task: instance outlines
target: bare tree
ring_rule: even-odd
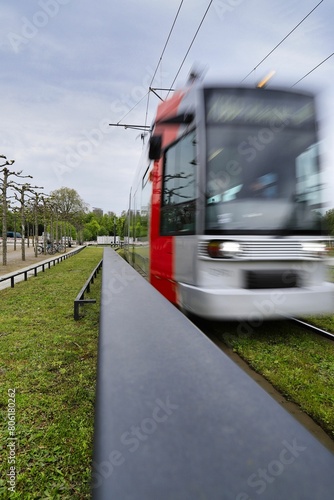
[[[33,208],[34,230],[34,243],[35,257],[37,257],[38,253],[38,218],[39,212],[42,212],[43,205],[41,205],[41,201],[43,201],[43,197],[48,195],[44,193],[42,193],[34,192],[32,198],[33,204]],[[46,250],[46,247],[44,244],[44,254]]]
[[[7,197],[8,169],[5,167],[8,165],[12,165],[15,160],[7,160],[6,156],[0,154],[0,157],[6,160],[0,167],[0,169],[3,169],[2,172],[4,175],[4,179],[2,184],[0,188],[2,196],[2,207],[3,211],[2,218],[2,228],[3,250],[3,265],[7,265]]]
[[[31,186],[28,182],[19,186],[13,186],[17,193],[14,195],[16,199],[20,204],[19,209],[20,215],[21,229],[22,243],[21,245],[22,261],[25,261],[25,225],[26,195],[29,194],[34,194],[36,189],[43,189],[38,186]],[[28,237],[29,239],[29,234]]]
[[[2,254],[3,258],[3,265],[7,265],[7,219],[8,201],[8,197],[7,193],[8,189],[20,185],[13,180],[8,179],[13,176],[17,178],[27,178],[32,176],[22,176],[22,171],[17,172],[11,171],[6,167],[13,164],[16,160],[7,160],[4,155],[0,155],[0,157],[6,159],[6,162],[0,165],[0,173],[3,175],[2,182],[0,185],[0,189],[2,196],[3,213],[2,216],[2,226],[3,250]]]

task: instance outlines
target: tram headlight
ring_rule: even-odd
[[[229,240],[227,241],[219,241],[215,240],[208,243],[207,250],[210,257],[215,258],[220,258],[227,259],[234,258],[240,255],[241,250],[241,246],[238,242]]]
[[[306,242],[302,242],[302,248],[303,252],[313,257],[318,257],[325,256],[327,252],[326,248],[326,244],[323,242],[315,242],[310,241]]]

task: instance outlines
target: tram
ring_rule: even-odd
[[[206,85],[201,82],[193,82],[159,105],[152,129],[149,143],[143,155],[130,192],[125,248],[128,261],[150,281],[166,298],[186,312],[210,319],[227,320],[264,319],[333,313],[334,284],[328,282],[326,250],[327,236],[322,226],[322,189],[315,99],[312,94],[284,89],[258,88]]]

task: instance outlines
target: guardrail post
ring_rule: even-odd
[[[79,308],[80,304],[79,302],[75,300],[74,303],[74,319],[77,320],[80,318],[79,313]]]
[[[103,258],[99,263],[94,269],[82,288],[78,294],[74,301],[74,319],[77,320],[80,318],[79,312],[79,308],[81,304],[90,303],[94,303],[97,301],[94,299],[86,299],[85,300],[84,295],[87,290],[88,294],[90,291],[90,284],[93,283],[97,270],[101,269],[103,261]]]

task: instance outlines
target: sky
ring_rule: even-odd
[[[160,99],[149,92],[149,86],[168,89],[176,79],[174,88],[181,88],[185,83],[193,67],[203,70],[205,82],[239,85],[248,74],[243,83],[253,86],[273,69],[276,73],[269,86],[290,87],[303,78],[293,89],[314,92],[317,96],[326,199],[330,207],[334,207],[334,111],[334,55],[304,78],[303,77],[334,52],[334,0],[316,0],[213,0],[186,58],[184,59],[209,4],[209,0],[184,0],[167,45],[163,51],[181,0],[49,0],[2,0],[0,8],[1,24],[0,46],[1,66],[0,91],[0,154],[16,161],[11,169],[34,177],[29,181],[45,193],[64,187],[75,189],[91,210],[95,207],[118,214],[127,209],[130,188],[143,148],[143,141],[138,130],[110,127],[108,123],[151,124]],[[318,6],[277,48],[273,50],[317,5]]]

